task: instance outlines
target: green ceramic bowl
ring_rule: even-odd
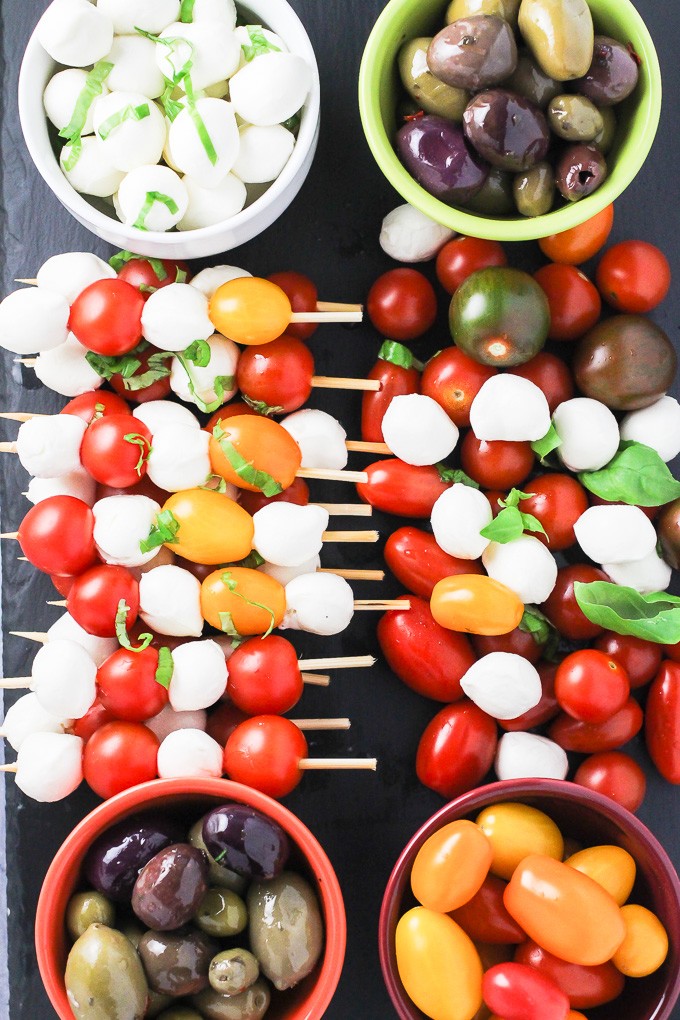
[[[641,59],[640,79],[634,94],[617,107],[618,129],[615,143],[607,158],[610,174],[601,187],[590,196],[537,217],[487,217],[448,205],[429,194],[411,176],[399,161],[392,143],[396,130],[395,109],[401,90],[397,68],[397,55],[403,43],[415,37],[433,35],[443,27],[447,0],[390,0],[375,24],[364,51],[359,78],[359,101],[362,123],[369,146],[380,168],[388,180],[404,199],[438,222],[462,234],[505,241],[522,241],[546,236],[569,229],[587,220],[616,199],[632,181],[643,164],[654,139],[660,115],[662,86],[658,58],[650,35],[640,15],[629,0],[588,0],[593,16],[596,33],[609,35],[632,46]]]

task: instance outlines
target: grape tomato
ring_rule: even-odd
[[[628,899],[635,883],[637,867],[634,858],[623,848],[616,845],[598,845],[585,848],[567,857],[565,863],[591,878],[609,893],[618,905],[622,906]]]
[[[482,568],[476,561],[464,560],[451,556],[439,547],[433,535],[412,526],[405,526],[394,531],[389,535],[384,548],[384,556],[387,566],[399,581],[410,591],[422,598],[429,599],[436,583],[444,578],[460,574],[482,574]]]
[[[103,390],[96,390],[80,394],[67,403],[60,413],[78,416],[89,425],[96,417],[111,414],[130,414],[129,405],[118,394]]]
[[[377,362],[368,373],[367,379],[380,382],[380,389],[376,391],[366,391],[362,398],[361,432],[363,440],[367,442],[384,442],[382,421],[394,397],[419,393],[420,372],[413,364],[412,354],[402,344],[387,340],[381,347]]]
[[[572,1007],[590,1009],[614,1000],[623,992],[624,985],[623,977],[610,961],[594,966],[584,966],[567,962],[548,952],[532,940],[526,940],[515,952],[515,961],[529,966],[550,979],[566,994]]]
[[[411,872],[411,887],[416,900],[427,909],[443,913],[452,911],[466,903],[477,894],[487,876],[492,858],[492,847],[482,831],[473,823],[464,819],[459,819],[441,827],[427,839],[416,855]]]
[[[436,400],[444,409],[455,424],[460,427],[470,426],[470,410],[472,402],[484,383],[497,373],[495,368],[479,364],[457,347],[451,346],[438,351],[426,364],[423,370],[420,391]]]
[[[513,945],[523,942],[526,938],[525,934],[506,910],[503,899],[506,882],[494,875],[488,874],[478,891],[464,904],[452,912],[451,916],[476,943],[489,943],[495,945]]]
[[[497,965],[489,969],[484,975],[482,988],[484,1000],[487,1006],[503,1016],[504,1020],[565,1020],[569,1010],[569,999],[554,981],[545,975],[522,963],[513,962]]]
[[[545,813],[528,805],[517,802],[505,802],[485,808],[476,818],[476,822],[492,845],[493,857],[490,870],[492,874],[504,879],[510,879],[523,859],[530,855],[542,855],[558,860],[562,859],[564,844],[562,834],[553,820]]]
[[[91,422],[83,438],[80,453],[83,466],[96,481],[102,484],[118,488],[128,488],[136,484],[145,475],[152,442],[151,432],[142,421],[129,414],[110,414]]]
[[[539,246],[546,257],[554,262],[572,265],[579,265],[591,258],[604,246],[612,229],[614,220],[614,205],[610,204],[585,222],[568,230],[539,239]]]
[[[266,414],[286,414],[298,409],[307,402],[312,390],[312,380],[314,373],[314,358],[305,344],[296,337],[285,333],[267,345],[247,347],[240,355],[237,370],[237,384],[244,398],[253,404],[256,410]]]
[[[153,779],[157,777],[157,755],[159,744],[157,737],[142,723],[114,721],[104,725],[96,731],[85,745],[83,762],[84,776],[87,783],[98,796],[107,799],[128,788]]]
[[[436,466],[416,466],[410,465],[396,458],[390,458],[371,463],[365,470],[368,476],[368,482],[357,483],[357,492],[362,500],[377,509],[390,514],[421,519],[430,517],[434,505],[440,495],[450,487],[450,483],[443,480]]]
[[[416,773],[421,783],[449,800],[454,798],[479,784],[491,767],[495,754],[497,742],[497,723],[468,699],[463,699],[440,710],[427,726],[420,739],[416,759]]]
[[[594,754],[585,759],[578,767],[573,778],[576,783],[610,798],[631,812],[637,811],[645,797],[647,781],[644,770],[631,756],[621,751],[611,750]]]
[[[316,312],[318,295],[316,286],[311,279],[298,272],[291,271],[270,274],[267,278],[270,282],[276,284],[286,295],[289,301],[293,312]],[[309,339],[319,326],[315,323],[291,323],[286,328],[286,332],[303,341]]]

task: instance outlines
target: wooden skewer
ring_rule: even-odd
[[[328,511],[329,515],[334,516],[347,516],[370,517],[373,513],[373,507],[368,504],[320,503],[316,503],[317,506]]]
[[[7,539],[18,540],[18,532],[12,532],[10,533],[4,533],[0,534],[0,539]]]
[[[67,608],[67,600],[63,599],[65,600],[47,601],[46,604],[50,606],[62,608]]]
[[[304,672],[300,674],[304,683],[310,685],[326,687],[330,685],[331,680],[330,676],[326,675]]]
[[[381,454],[391,455],[392,451],[387,444],[378,442],[352,441],[348,441],[344,444],[349,452],[359,452]]]
[[[37,358],[15,358],[14,363],[21,364],[33,368],[37,362]]]
[[[33,678],[27,677],[21,678],[4,678],[0,679],[0,690],[14,690],[31,688],[30,687]]]
[[[30,285],[37,286],[38,282],[37,279],[15,279],[14,282]]]
[[[333,718],[327,719],[313,718],[307,719],[294,719],[290,720],[301,730],[347,730],[351,728],[351,722],[349,718]]]
[[[358,484],[367,483],[369,479],[367,472],[363,472],[333,469],[315,468],[300,468],[295,475],[298,477],[312,479],[348,482]]]
[[[0,765],[0,772],[11,773],[16,774],[18,771],[18,767],[16,763],[10,763],[8,764]]]
[[[376,543],[379,539],[379,532],[375,530],[369,530],[367,531],[327,531],[322,534],[322,540],[326,543]]]
[[[376,771],[377,765],[377,759],[373,758],[335,758],[317,759],[303,758],[298,762],[298,766],[302,771],[311,770],[321,770],[325,769],[340,770],[369,770]]]
[[[360,311],[316,311],[314,312],[292,312],[289,321],[292,323],[321,323],[344,322],[361,322],[364,314]]]
[[[360,379],[341,377],[312,376],[312,388],[321,388],[351,390],[368,391],[379,391],[382,385],[379,380]]]
[[[319,301],[316,305],[316,310],[320,312],[323,311],[348,311],[363,312],[363,306],[362,304],[329,302]]]
[[[318,572],[331,573],[348,580],[383,581],[385,576],[384,570],[358,569],[353,569],[319,568]]]
[[[46,415],[29,412],[2,412],[0,415],[0,419],[12,420],[23,423],[34,418],[45,417],[49,417]]]
[[[389,610],[409,610],[411,606],[410,600],[400,600],[396,599],[390,600],[375,600],[368,599],[364,600],[354,600],[354,610],[374,611]]]
[[[2,442],[0,445],[0,453],[7,453],[16,454],[17,452],[18,446],[16,442]]]
[[[44,632],[8,632],[12,636],[16,636],[39,643],[44,644],[48,642],[48,635]]]
[[[333,657],[299,660],[298,664],[301,669],[312,670],[319,668],[331,669],[342,668],[358,668],[371,667],[377,662],[376,658],[370,655],[354,656]]]

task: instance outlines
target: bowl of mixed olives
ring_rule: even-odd
[[[376,23],[363,53],[359,85],[360,110],[365,134],[378,165],[395,189],[411,204],[443,225],[467,235],[504,240],[527,240],[568,230],[604,209],[632,182],[650,150],[658,125],[661,102],[661,76],[654,44],[642,19],[629,0],[449,0],[390,0]]]
[[[290,811],[261,793],[222,779],[157,780],[125,791],[94,810],[74,830],[57,853],[45,879],[36,912],[36,946],[39,969],[52,1004],[61,1020],[261,1020],[320,1020],[339,981],[345,951],[346,925],[342,896],[332,865],[313,835]]]

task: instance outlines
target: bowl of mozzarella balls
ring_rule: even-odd
[[[26,144],[37,169],[60,201],[83,226],[116,246],[154,257],[199,258],[229,250],[255,237],[275,221],[294,199],[309,172],[316,148],[319,129],[319,76],[313,49],[303,25],[286,0],[249,0],[247,8],[226,0],[55,0],[46,9],[27,45],[19,80],[19,112]]]

